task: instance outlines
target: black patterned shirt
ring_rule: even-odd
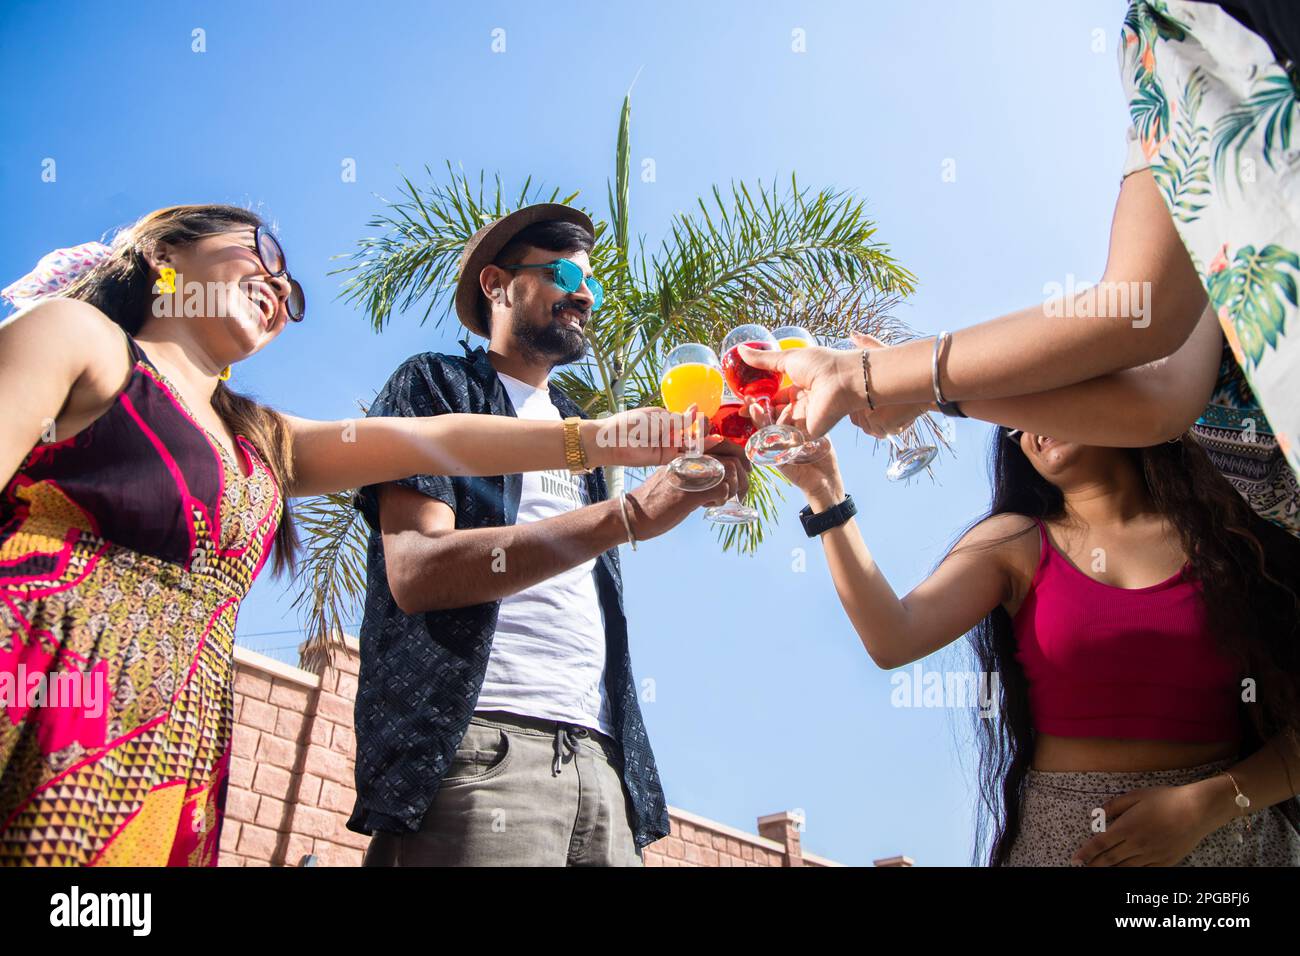
[[[429,808],[471,719],[488,664],[500,602],[408,615],[398,607],[389,589],[378,514],[378,486],[366,486],[353,501],[369,525],[366,599],[360,636],[361,656],[355,712],[357,801],[347,827],[357,832],[415,832]],[[666,803],[640,709],[630,662],[617,548],[601,554],[593,572],[603,613],[606,642],[605,685],[622,760],[621,775],[632,813],[631,829],[640,848],[669,833]],[[369,416],[428,416],[450,413],[472,413],[514,416],[515,412],[485,351],[462,342],[465,357],[425,353],[411,357],[395,371],[369,410]],[[480,478],[417,475],[397,482],[452,507],[457,530],[514,524],[522,492],[520,474]],[[579,408],[552,383],[550,396],[563,417],[583,415]],[[602,469],[586,477],[590,502],[608,498]]]

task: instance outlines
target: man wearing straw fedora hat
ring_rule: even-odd
[[[356,715],[356,806],[348,826],[372,835],[366,865],[640,865],[642,847],[669,832],[665,800],[640,710],[629,657],[618,548],[664,534],[695,509],[746,491],[748,462],[730,446],[710,450],[726,464],[727,480],[708,492],[680,492],[658,471],[632,492],[609,499],[603,473],[586,468],[580,443],[572,443],[568,470],[478,478],[417,477],[362,489],[355,502],[371,528]],[[529,205],[483,227],[466,243],[453,303],[466,329],[489,340],[487,350],[462,342],[465,356],[420,353],[399,366],[370,409],[370,415],[428,415],[463,412],[561,420],[580,418],[581,410],[548,378],[552,369],[585,356],[587,323],[602,304],[604,290],[590,268],[594,226],[584,213],[564,204]]]

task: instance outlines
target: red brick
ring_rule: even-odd
[[[290,770],[294,767],[299,751],[297,745],[290,741],[270,734],[263,734],[258,744],[256,760],[259,764],[270,764],[274,766]]]
[[[297,867],[301,865],[302,856],[313,854],[314,839],[309,836],[298,833],[290,833],[287,838],[284,853],[283,865],[291,867]]]
[[[236,723],[233,729],[232,738],[232,755],[236,755],[251,758],[255,755],[260,731],[250,726]]]
[[[354,721],[355,702],[333,693],[323,692],[318,696],[316,714],[324,716],[332,722],[350,726]]]
[[[228,789],[225,813],[228,821],[253,821],[256,817],[257,806],[260,798],[258,794],[242,788],[229,787]],[[223,831],[223,841],[226,835]]]
[[[674,827],[673,835],[677,836],[685,843],[689,843],[693,842],[695,828],[689,824],[682,822],[679,827]]]
[[[333,781],[325,780],[321,788],[319,800],[317,805],[322,809],[351,814],[355,801],[355,793],[352,788],[344,786]]]
[[[262,796],[257,810],[256,825],[279,831],[285,831],[289,824],[286,814],[286,802],[267,796]]]
[[[250,758],[232,756],[230,763],[230,789],[251,787],[253,778],[255,765]]]
[[[311,722],[308,743],[317,744],[324,747],[328,747],[335,724],[325,717],[318,714],[311,717]]]
[[[297,801],[303,805],[314,806],[318,804],[323,779],[313,774],[303,774],[300,779]]]
[[[269,702],[277,706],[302,713],[306,712],[311,694],[307,687],[286,680],[276,679],[273,683],[270,693]]]
[[[727,838],[724,834],[718,833],[712,834],[712,840],[711,845],[713,849],[720,851],[726,851]]]
[[[334,692],[338,696],[350,701],[355,701],[358,687],[358,679],[356,675],[347,673],[339,673],[337,686]]]
[[[330,747],[333,750],[351,757],[355,755],[355,736],[351,728],[343,725],[334,725]]]
[[[255,700],[264,701],[268,699],[272,682],[269,676],[257,671],[245,669],[241,667],[236,670],[234,686],[235,692]]]
[[[278,799],[286,799],[291,783],[291,774],[286,770],[266,764],[258,764],[256,770],[252,788],[255,792],[271,796]]]
[[[345,818],[339,814],[313,807],[298,806],[294,819],[294,828],[296,832],[326,840],[337,840],[339,830],[344,829]]]
[[[227,852],[222,848],[218,857],[218,867],[242,867],[244,864],[242,857],[232,852]],[[223,839],[223,845],[224,847],[224,837]]]
[[[274,731],[275,735],[281,738],[297,742],[301,737],[306,722],[309,718],[300,712],[289,710],[279,710]]]
[[[341,820],[340,827],[335,834],[335,841],[345,846],[364,851],[369,845],[371,837],[366,835],[349,830],[346,826],[346,815]],[[350,816],[350,807],[347,816]]]
[[[695,834],[694,842],[702,847],[707,848],[712,846],[712,832],[697,828]]]
[[[304,773],[311,773],[335,782],[350,785],[354,782],[354,775],[347,759],[344,755],[313,744],[307,748],[306,759],[302,767]]]
[[[742,844],[740,847],[740,855],[742,860],[747,862],[754,860],[754,848],[748,844]]]
[[[277,838],[275,831],[260,827],[253,824],[247,824],[242,827],[238,847],[238,852],[250,858],[249,864],[253,860],[261,860],[269,863],[275,849]]]
[[[271,865],[270,861],[268,860],[255,857],[247,857],[244,861],[244,867],[270,867]]]
[[[701,865],[702,860],[700,847],[696,844],[692,843],[688,843],[685,847],[685,861],[694,865]]]
[[[355,675],[359,673],[359,657],[357,653],[346,649],[338,649],[331,657],[331,666],[341,672]]]
[[[363,850],[328,843],[323,841],[317,841],[316,853],[322,866],[342,866],[359,867],[362,863],[364,854]]]
[[[682,858],[684,854],[684,847],[680,839],[673,837],[668,837],[661,841],[664,845],[664,854],[667,858],[677,860]]]
[[[237,820],[232,820],[228,817],[224,820],[220,838],[218,864],[220,865],[222,856],[229,849],[232,853],[237,844],[242,823]]]
[[[277,711],[275,707],[263,701],[250,698],[246,698],[242,714],[242,723],[260,730],[273,732],[276,725]]]
[[[741,845],[739,839],[728,837],[727,840],[726,850],[731,856],[739,858],[741,855]]]

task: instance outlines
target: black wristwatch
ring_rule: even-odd
[[[806,506],[800,511],[799,516],[807,537],[816,537],[827,531],[844,524],[858,512],[850,495],[846,494],[844,500],[838,504],[826,510],[816,514],[812,513],[811,506]]]

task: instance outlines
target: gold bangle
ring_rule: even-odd
[[[578,417],[569,417],[564,420],[564,445],[566,465],[572,475],[590,474],[592,470],[588,463],[587,457],[581,441],[580,430],[580,424],[582,420]]]

